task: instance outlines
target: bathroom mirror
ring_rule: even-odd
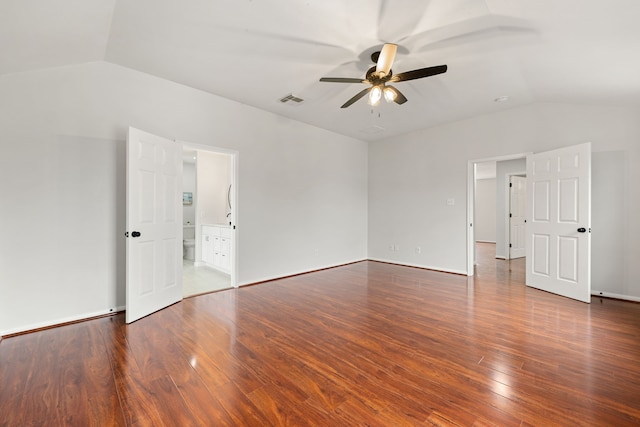
[[[193,196],[192,192],[183,192],[183,205],[192,205],[193,201]]]

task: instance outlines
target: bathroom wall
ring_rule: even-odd
[[[197,224],[228,224],[229,221],[227,215],[230,211],[228,205],[228,192],[231,181],[231,156],[225,154],[202,151],[198,151],[196,167],[197,194],[198,200],[197,204],[198,218]]]
[[[190,205],[183,205],[183,223],[195,224],[196,210],[196,172],[195,163],[185,161],[183,164],[183,192],[191,192],[193,203]]]

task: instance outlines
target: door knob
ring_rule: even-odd
[[[141,233],[137,231],[133,231],[131,234],[131,235],[133,238],[140,237],[141,235]]]
[[[586,228],[581,228],[583,227],[577,229],[577,231],[581,233],[585,233],[586,232]]]

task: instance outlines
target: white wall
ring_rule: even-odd
[[[151,76],[103,62],[0,76],[0,237],[0,335],[107,312],[125,304],[124,261],[125,203],[125,142],[127,127],[131,126],[172,139],[233,149],[239,151],[238,248],[239,284],[244,284],[367,258],[367,144]]]
[[[474,219],[475,229],[475,241],[496,243],[496,178],[490,179],[480,179],[476,180],[476,188],[475,221]]]
[[[626,230],[626,224],[637,216],[633,211],[628,211],[631,207],[625,200],[625,193],[632,191],[638,192],[637,187],[638,180],[634,183],[624,180],[629,171],[625,169],[625,151],[605,151],[592,153],[592,258],[595,263],[601,260],[600,264],[592,269],[592,283],[597,285],[596,289],[607,294],[630,295],[638,295],[635,284],[639,281],[631,276],[633,264],[637,261],[621,253],[635,240],[640,238],[639,234],[629,235]],[[637,169],[640,165],[637,163],[631,167]],[[625,271],[629,278],[625,279]]]
[[[507,190],[510,180],[510,175],[515,174],[526,174],[526,158],[498,161],[496,164],[496,258],[506,259],[508,251],[507,244],[508,237],[507,233],[509,208],[508,209],[509,198]]]
[[[370,144],[369,157],[369,257],[466,273],[466,204],[467,164],[469,160],[543,151],[584,142],[592,142],[593,159],[593,205],[605,200],[607,205],[594,208],[592,221],[593,233],[592,289],[634,298],[640,298],[640,285],[633,268],[640,257],[640,222],[635,219],[640,207],[640,192],[636,189],[640,178],[640,109],[632,108],[539,103],[461,121]],[[611,192],[607,184],[612,181],[622,181],[623,185]],[[393,243],[399,244],[401,251],[390,251],[388,246]],[[446,205],[446,198],[455,198],[455,206]],[[420,244],[423,252],[417,255],[412,248]]]

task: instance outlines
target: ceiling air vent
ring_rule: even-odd
[[[361,130],[361,132],[369,134],[375,134],[380,133],[385,131],[385,128],[382,127],[377,125],[373,125],[373,126]]]
[[[287,103],[291,101],[295,103],[302,103],[304,100],[292,94],[290,94],[280,99],[280,102],[285,103]]]

